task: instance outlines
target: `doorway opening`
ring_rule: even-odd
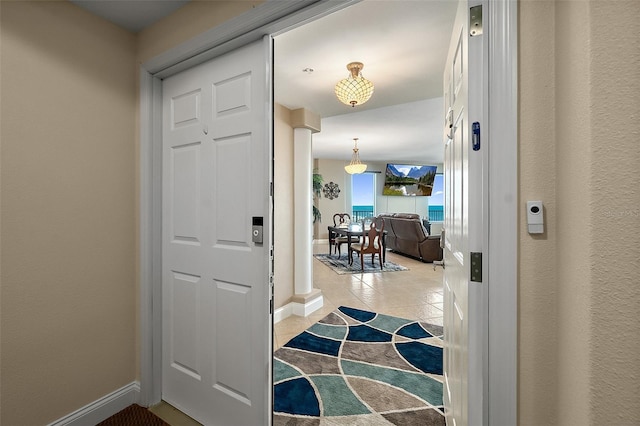
[[[340,107],[340,114],[351,117],[373,115],[377,117],[360,126],[352,119],[345,118],[343,125],[350,134],[333,138],[328,137],[332,123],[323,119],[321,131],[313,135],[314,160],[318,159],[319,166],[314,164],[326,181],[336,182],[343,191],[336,200],[321,200],[326,207],[320,229],[326,234],[334,213],[348,211],[352,221],[385,212],[416,213],[422,218],[427,216],[427,197],[390,197],[382,195],[381,179],[388,163],[442,165],[442,143],[442,70],[438,67],[436,75],[439,82],[430,99],[406,99],[400,104],[407,104],[408,114],[394,112],[394,106],[386,104],[360,111]],[[443,322],[442,301],[442,269],[434,270],[431,263],[424,263],[416,259],[388,252],[386,261],[408,267],[408,271],[368,274],[338,275],[316,260],[313,267],[314,286],[323,292],[325,307],[307,317],[289,317],[274,325],[276,351],[286,342],[341,306],[346,306],[400,318],[415,319],[441,326]],[[349,175],[344,172],[345,159],[336,158],[336,152],[343,151],[350,157],[351,150],[349,144],[355,131],[360,138],[360,154],[369,168],[368,173]],[[394,141],[405,139],[399,135],[410,127],[418,127],[420,142],[401,155],[403,147]],[[367,142],[374,140],[376,123],[397,130],[393,136],[386,134],[379,148],[375,148]],[[326,148],[327,139],[346,140],[345,149],[332,148],[329,157],[315,152],[316,148]],[[425,137],[426,133],[440,155],[429,158],[416,158],[425,151]],[[278,35],[275,40],[276,85],[275,90],[276,103],[279,99],[278,68],[280,51]],[[290,108],[303,108],[308,101],[312,111],[314,97],[306,97],[298,90],[298,104],[286,104]],[[324,235],[320,233],[315,237],[323,243],[314,244],[314,254],[329,253]],[[366,1],[334,14],[339,15],[359,6],[365,11]],[[301,53],[318,50],[301,41],[303,47]],[[448,46],[451,29],[447,27],[443,50]],[[384,98],[385,88],[381,86],[377,95]],[[325,71],[310,64],[315,69],[312,76]],[[369,157],[374,149],[378,149],[377,158]],[[371,19],[379,26],[385,19]],[[292,76],[286,80],[287,86],[291,86]],[[296,41],[305,40],[305,36],[298,36]],[[334,115],[329,117],[333,121],[340,120]],[[384,206],[377,208],[379,198]],[[347,257],[343,246],[342,257]],[[432,18],[441,22],[447,19]],[[370,133],[365,137],[360,132]],[[450,19],[455,15],[455,7]],[[369,75],[373,80],[373,70]],[[334,98],[332,91],[327,91]]]
[[[490,349],[491,371],[501,371],[500,376],[489,376],[490,399],[488,403],[496,424],[511,424],[515,422],[516,369],[515,365],[516,337],[516,270],[517,200],[516,179],[517,154],[516,61],[517,5],[512,2],[495,2],[485,13],[491,22],[502,24],[503,31],[488,27],[494,44],[490,96],[497,101],[490,105],[491,117],[500,117],[501,131],[492,136],[492,152],[493,176],[489,202],[492,207],[492,223],[500,226],[503,232],[492,242],[494,257],[501,260],[500,265],[490,265],[489,274],[499,266],[500,274],[493,274],[492,291],[489,298],[502,308],[493,312],[490,320],[491,340]],[[154,109],[162,78],[246,43],[248,37],[238,37],[228,32],[212,32],[167,52],[141,66],[141,139],[140,171],[141,175],[140,207],[141,321],[141,403],[148,405],[160,401],[160,381],[158,371],[158,352],[161,330],[161,313],[152,308],[160,296],[157,290],[159,257],[158,242],[159,218],[156,213],[160,207],[158,171],[161,167],[154,149],[161,118]],[[245,25],[238,31],[248,34],[262,26],[261,34],[273,34],[284,28],[274,24],[274,14],[265,13],[266,9],[286,6],[280,2],[273,2],[255,13],[263,17],[258,24]],[[196,53],[185,63],[185,51]],[[306,21],[309,15],[301,15],[297,22]],[[281,17],[295,12],[290,10],[277,15]],[[316,11],[311,14],[320,15],[330,12]],[[489,132],[493,126],[490,122],[485,129]]]

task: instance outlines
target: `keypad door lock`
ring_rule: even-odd
[[[262,244],[263,242],[263,217],[253,217],[252,220],[252,241],[257,244]]]

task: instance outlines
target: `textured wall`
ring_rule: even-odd
[[[32,425],[49,423],[135,380],[135,212],[134,208],[135,86],[135,38],[131,34],[93,16],[68,2],[0,2],[2,47],[1,78],[1,175],[2,263],[1,335],[2,425]]]
[[[554,5],[553,1],[539,2],[519,2],[519,134],[519,161],[518,165],[520,188],[519,195],[520,215],[518,271],[519,275],[519,351],[518,355],[519,407],[519,424],[535,426],[556,424],[556,366],[557,358],[555,348],[557,344],[556,327],[557,321],[556,302],[557,293],[556,282],[557,206],[556,201],[555,104]],[[545,234],[531,236],[527,231],[525,211],[526,200],[543,200],[546,223]]]
[[[591,220],[594,199],[588,183],[593,160],[589,111],[590,105],[589,89],[590,83],[588,52],[590,41],[586,30],[589,22],[587,2],[570,2],[558,1],[556,5],[556,76],[556,134],[555,147],[557,159],[556,170],[558,243],[557,248],[557,337],[558,363],[557,367],[558,393],[557,399],[559,424],[588,424],[590,415],[588,407],[591,370],[589,348],[592,336],[589,314],[593,301],[591,293],[592,284],[590,258],[592,250],[593,224]]]
[[[519,2],[519,176],[521,205],[519,257],[519,425],[557,424],[624,425],[640,424],[640,406],[638,377],[640,373],[639,305],[640,291],[637,285],[640,251],[635,232],[640,224],[639,174],[640,152],[637,147],[640,126],[637,119],[640,115],[640,48],[638,44],[640,3],[636,1],[556,1]],[[524,201],[535,198],[545,201],[546,234],[534,237],[527,234]]]
[[[640,245],[637,235],[640,223],[640,122],[640,2],[627,0],[611,2],[589,1],[590,77],[592,83],[589,87],[591,147],[592,157],[588,187],[591,193],[592,206],[591,213],[592,230],[589,263],[591,270],[591,308],[589,313],[591,324],[591,368],[592,382],[590,388],[591,424],[640,424],[640,286],[637,281],[640,274]]]

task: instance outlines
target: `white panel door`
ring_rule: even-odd
[[[471,282],[471,252],[482,252],[484,219],[483,196],[483,167],[486,148],[481,145],[478,151],[473,150],[471,124],[477,121],[482,128],[483,94],[483,58],[482,35],[470,36],[469,21],[471,2],[461,0],[459,5],[450,45],[447,63],[444,73],[446,123],[445,128],[445,197],[444,344],[444,374],[445,382],[444,399],[447,424],[451,426],[481,425],[486,421],[484,373],[487,323],[483,282]]]
[[[162,398],[205,425],[260,425],[269,423],[271,415],[271,340],[272,332],[269,248],[270,244],[271,199],[269,193],[271,178],[271,75],[265,64],[271,64],[271,39],[257,42],[165,79],[163,85],[163,357]],[[253,218],[262,218],[264,226],[263,243],[252,242]]]

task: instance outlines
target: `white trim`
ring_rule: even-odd
[[[489,105],[488,122],[489,176],[489,255],[488,278],[490,283],[488,298],[488,348],[489,352],[488,379],[488,397],[489,425],[517,425],[517,334],[518,316],[517,312],[518,208],[517,154],[518,150],[517,133],[517,87],[517,0],[497,0],[488,2],[486,16],[488,29],[489,57]]]
[[[293,315],[293,302],[291,302],[281,307],[276,309],[273,316],[274,320],[274,324],[276,324],[285,319]]]
[[[162,202],[161,193],[162,151],[154,145],[153,140],[161,140],[161,127],[162,121],[157,119],[162,114],[161,93],[161,80],[153,76],[142,66],[140,70],[140,151],[140,216],[139,220],[140,234],[140,364],[141,371],[140,384],[140,400],[142,405],[149,406],[161,402],[161,381],[162,321],[161,312],[162,308],[161,267],[162,252],[161,247],[161,208]]]
[[[291,302],[274,311],[274,324],[275,324],[293,315],[302,317],[306,317],[312,313],[323,307],[324,302],[322,294],[320,296],[304,304],[295,302]]]
[[[48,426],[94,426],[129,406],[139,401],[140,391],[140,386],[138,382],[133,382],[67,415],[60,419],[49,424]]]
[[[305,317],[309,315],[319,309],[323,307],[323,297],[322,295],[304,304],[292,302],[292,306],[294,315]]]

